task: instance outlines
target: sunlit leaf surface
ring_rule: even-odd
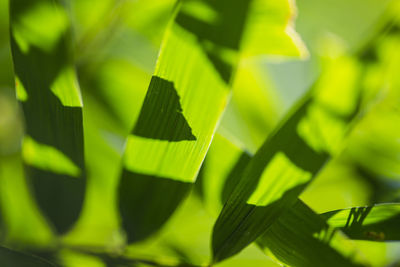
[[[270,13],[290,10],[289,6],[268,7],[267,2],[257,3],[246,0],[232,2],[228,1],[214,2],[210,1],[190,0],[177,5],[176,14],[167,31],[160,50],[155,73],[152,78],[141,111],[131,134],[128,138],[124,158],[124,168],[119,188],[120,198],[119,202],[123,226],[127,232],[128,240],[142,239],[162,225],[178,205],[195,179],[227,102],[234,73],[237,67],[240,49],[251,51],[251,39],[257,23],[248,19],[257,8],[253,4],[266,9],[265,13],[258,14],[258,19],[265,19]],[[281,26],[277,32],[283,36],[288,19],[284,16],[281,20],[279,16],[276,20],[267,23],[275,26],[277,20]],[[241,47],[242,36],[248,33],[247,42]],[[273,53],[267,49],[259,53]],[[279,50],[278,53],[287,54],[286,50]],[[225,5],[233,5],[228,10]]]

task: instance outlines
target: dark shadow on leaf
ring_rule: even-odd
[[[223,190],[221,195],[221,199],[222,203],[225,203],[228,199],[239,182],[244,169],[247,165],[251,158],[251,157],[248,153],[244,152],[243,151],[241,155],[229,173],[224,184]]]
[[[208,0],[203,1],[195,0],[188,0],[182,4],[187,5],[192,3],[201,2],[202,5],[206,5],[216,17],[210,21],[205,20],[192,14],[186,13],[184,6],[177,16],[175,21],[182,27],[196,36],[200,45],[209,59],[224,81],[229,83],[231,79],[232,73],[235,68],[232,66],[232,62],[226,62],[221,56],[221,49],[228,49],[232,51],[238,51],[239,49],[251,1],[249,0],[220,0],[216,1]]]
[[[357,266],[348,259],[343,256],[329,245],[331,239],[335,231],[328,231],[328,226],[324,220],[298,199],[297,202],[288,210],[282,214],[279,218],[257,241],[260,247],[267,248],[281,261],[291,266],[300,266],[304,267],[313,266],[327,266],[331,267],[342,266]],[[319,238],[315,235],[327,235]]]
[[[58,265],[56,265],[51,263],[46,260],[33,255],[29,255],[24,253],[12,250],[4,247],[0,247],[0,260],[1,266],[7,267],[9,266],[10,267],[14,266],[16,267],[20,266],[27,267],[54,267]]]
[[[27,167],[27,172],[30,184],[37,202],[42,211],[44,211],[45,215],[53,224],[58,233],[63,233],[67,232],[78,218],[80,213],[85,194],[85,179],[58,174],[28,166]]]
[[[122,225],[127,235],[128,242],[134,242],[142,240],[148,237],[155,232],[168,220],[179,204],[187,195],[192,185],[191,183],[182,182],[171,179],[131,172],[124,169],[119,186],[119,208],[122,219]]]
[[[133,134],[143,137],[160,140],[164,140],[174,142],[186,140],[196,140],[196,137],[192,134],[192,130],[182,112],[183,111],[180,102],[180,98],[174,86],[173,82],[168,81],[157,76],[153,76],[150,83],[139,117],[133,130]]]

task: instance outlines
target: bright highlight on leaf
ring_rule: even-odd
[[[16,96],[19,101],[23,102],[27,101],[29,96],[28,95],[24,86],[18,78],[17,76],[15,79]]]
[[[82,107],[83,105],[82,99],[77,79],[75,74],[75,70],[70,67],[68,67],[60,71],[60,72],[51,86],[52,92],[58,97],[61,102],[63,106],[76,107]]]
[[[251,195],[247,202],[249,204],[259,206],[266,206],[281,198],[284,193],[285,192],[291,189],[308,182],[311,178],[311,173],[303,170],[294,165],[284,154],[279,152],[273,158],[268,166],[264,170],[262,174],[256,190]],[[268,191],[264,190],[269,187]]]
[[[23,152],[22,150],[23,157],[26,163],[37,168],[44,170],[49,171],[60,174],[66,174],[75,177],[79,177],[82,171],[66,156],[55,148],[53,147],[38,143],[29,136],[25,136],[23,143]]]

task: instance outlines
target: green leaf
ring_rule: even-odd
[[[357,90],[354,86],[358,72],[358,66],[350,59],[343,57],[333,64],[340,64],[341,68],[335,68],[323,75],[312,91],[303,99],[289,116],[271,135],[250,161],[243,173],[240,181],[233,191],[220,214],[214,227],[212,245],[215,263],[237,253],[266,231],[277,220],[281,214],[292,206],[301,192],[317,174],[329,158],[329,154],[337,154],[341,148],[341,142],[347,130],[347,125],[356,113],[357,103]],[[336,85],[350,89],[340,94],[344,101],[338,102],[332,97],[326,96],[335,95]],[[326,82],[325,77],[331,77],[338,72],[345,74],[333,84]],[[348,103],[346,109],[335,103]]]
[[[263,55],[267,55],[293,57],[297,57],[304,58],[308,56],[308,52],[300,37],[295,31],[293,22],[297,14],[296,13],[295,1],[287,0],[276,1],[268,0],[252,0],[245,31],[242,42],[243,57],[247,57]]]
[[[57,232],[64,233],[69,229],[78,217],[80,212],[85,190],[82,112],[82,103],[79,87],[72,62],[69,33],[70,24],[66,11],[57,0],[11,0],[10,5],[10,12],[11,44],[16,81],[17,95],[22,104],[26,123],[26,135],[24,139],[23,152],[24,160],[28,167],[27,175],[29,176],[36,199],[41,209],[53,224]]]
[[[257,239],[256,244],[269,256],[276,259],[278,263],[294,266],[317,266],[329,264],[329,266],[355,266],[351,260],[354,256],[349,257],[350,254],[358,255],[356,248],[342,233],[329,226],[325,221],[302,202],[298,199],[295,204],[278,219],[261,237]],[[226,139],[217,134],[207,155],[202,178],[203,192],[203,200],[212,213],[221,209],[221,203],[225,202],[224,197],[224,193],[231,194],[232,187],[238,183],[232,177],[239,177],[245,168],[244,162],[249,161],[251,157],[245,153],[240,153],[240,149],[236,147]],[[347,253],[337,248],[344,245],[352,253]],[[227,160],[222,154],[232,155]],[[246,161],[242,155],[246,155]]]
[[[229,1],[192,0],[181,2],[177,7],[176,14],[167,31],[160,51],[155,73],[151,81],[141,112],[134,128],[127,141],[124,157],[124,167],[119,189],[119,205],[122,218],[122,224],[130,241],[143,239],[156,230],[165,222],[184,197],[195,180],[230,94],[230,88],[240,55],[239,50],[247,48],[242,42],[242,38],[252,24],[248,23],[254,7],[251,0]],[[148,189],[146,192],[133,189],[136,188]],[[261,19],[267,16],[267,12],[260,15]]]
[[[19,252],[0,246],[0,262],[1,262],[3,266],[14,266],[35,267],[51,267],[51,266],[55,267],[56,265],[49,262],[36,256],[26,254]]]
[[[322,215],[331,226],[341,229],[348,236],[353,239],[379,241],[400,241],[400,235],[398,231],[398,227],[400,222],[400,205],[394,203],[392,204],[380,204],[372,206],[360,207],[355,207],[350,209],[338,210],[325,213]]]
[[[255,243],[269,256],[273,258],[279,263],[294,266],[358,266],[362,264],[375,266],[378,261],[382,262],[391,257],[371,255],[367,248],[385,249],[372,242],[366,246],[348,238],[340,229],[336,229],[336,224],[329,224],[325,220],[332,214],[336,214],[348,211],[344,210],[330,212],[321,216],[317,214],[301,201],[297,200],[295,205],[285,212],[279,218]],[[223,192],[229,192],[231,186],[238,182],[231,179],[229,183],[227,177],[240,176],[244,168],[241,150],[219,134],[217,134],[207,155],[201,178],[202,194],[203,200],[210,212],[214,214],[222,208]],[[382,218],[394,218],[392,225],[388,224],[382,225],[383,231],[388,230],[394,231],[396,223],[395,218],[398,214],[398,206],[393,208],[394,204],[386,204],[383,210],[387,216]],[[346,216],[339,216],[341,223],[337,226],[344,225],[347,220]],[[341,184],[342,188],[348,184]],[[222,155],[232,155],[227,157]],[[340,190],[345,191],[345,187]]]
[[[333,266],[353,266],[350,260],[340,252],[330,246],[331,236],[338,235],[333,228],[329,228],[328,224],[301,201],[297,199],[296,203],[277,220],[272,225],[261,237],[257,239],[256,244],[269,256],[276,259],[277,262],[294,266],[320,266],[327,262]],[[224,194],[230,195],[232,188],[236,186],[241,175],[246,166],[245,163],[252,159],[247,153],[240,153],[240,149],[236,147],[226,139],[217,134],[207,155],[202,178],[203,192],[203,200],[212,213],[221,209],[221,203],[225,203]],[[232,160],[229,156],[227,160],[222,154],[232,155]],[[228,162],[231,164],[224,164]]]
[[[358,266],[362,264],[375,266],[378,261],[382,262],[391,257],[384,256],[376,256],[370,254],[368,247],[382,249],[371,243],[365,246],[352,240],[353,236],[347,237],[338,227],[344,226],[348,219],[349,210],[340,210],[318,215],[304,203],[298,199],[295,204],[280,216],[262,236],[257,239],[255,243],[269,256],[275,259],[278,263],[293,266]],[[241,150],[223,137],[217,134],[206,158],[204,169],[201,176],[202,194],[203,201],[212,214],[221,209],[221,203],[223,203],[223,192],[230,191],[231,186],[236,184],[235,180],[227,181],[234,174],[239,177],[244,169]],[[383,204],[380,212],[376,212],[376,216],[372,215],[375,220],[379,215],[380,223],[386,219],[393,220],[392,224],[382,224],[381,237],[384,231],[395,231],[399,212],[398,204]],[[325,219],[333,218],[329,225]],[[231,155],[231,157],[222,157],[223,154]],[[380,237],[377,233],[374,237]]]
[[[226,10],[224,3],[210,3],[206,1],[184,1],[167,31],[159,56],[155,73],[152,79],[137,122],[132,133],[128,138],[124,159],[124,168],[119,189],[119,204],[123,225],[130,241],[143,239],[156,230],[166,221],[189,190],[196,177],[230,93],[228,84],[234,63],[225,62],[221,54],[236,58],[245,10],[239,6],[247,6],[247,0],[235,2],[237,6]],[[207,9],[218,17],[224,26],[214,24],[213,21],[206,21],[194,11],[198,7]],[[225,26],[229,25],[235,17],[236,25],[232,31],[225,31]],[[162,124],[156,124],[154,120],[162,121]],[[178,48],[180,53],[175,53]]]
[[[348,255],[353,250],[344,236],[340,237],[340,233],[331,227],[318,215],[312,211],[309,207],[299,200],[291,208],[280,217],[261,237],[257,239],[257,244],[265,251],[271,253],[282,263],[292,266],[362,266],[353,263],[347,255],[342,255],[342,251],[335,250],[334,244],[335,240],[339,238],[338,246],[346,247]],[[350,257],[354,258],[354,254]]]
[[[34,200],[29,193],[29,188],[26,183],[23,171],[23,165],[21,155],[13,155],[9,156],[4,156],[0,157],[0,213],[2,214],[4,226],[4,234],[6,242],[41,247],[48,245],[53,237],[44,218],[40,214]]]

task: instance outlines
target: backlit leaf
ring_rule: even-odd
[[[72,61],[69,34],[69,20],[66,12],[59,1],[53,0],[11,0],[10,5],[10,11],[11,45],[16,79],[17,95],[22,104],[26,123],[26,135],[23,148],[24,160],[28,167],[27,172],[37,201],[41,209],[50,220],[58,232],[66,232],[78,217],[81,207],[85,190],[83,144],[82,105],[79,88]]]

